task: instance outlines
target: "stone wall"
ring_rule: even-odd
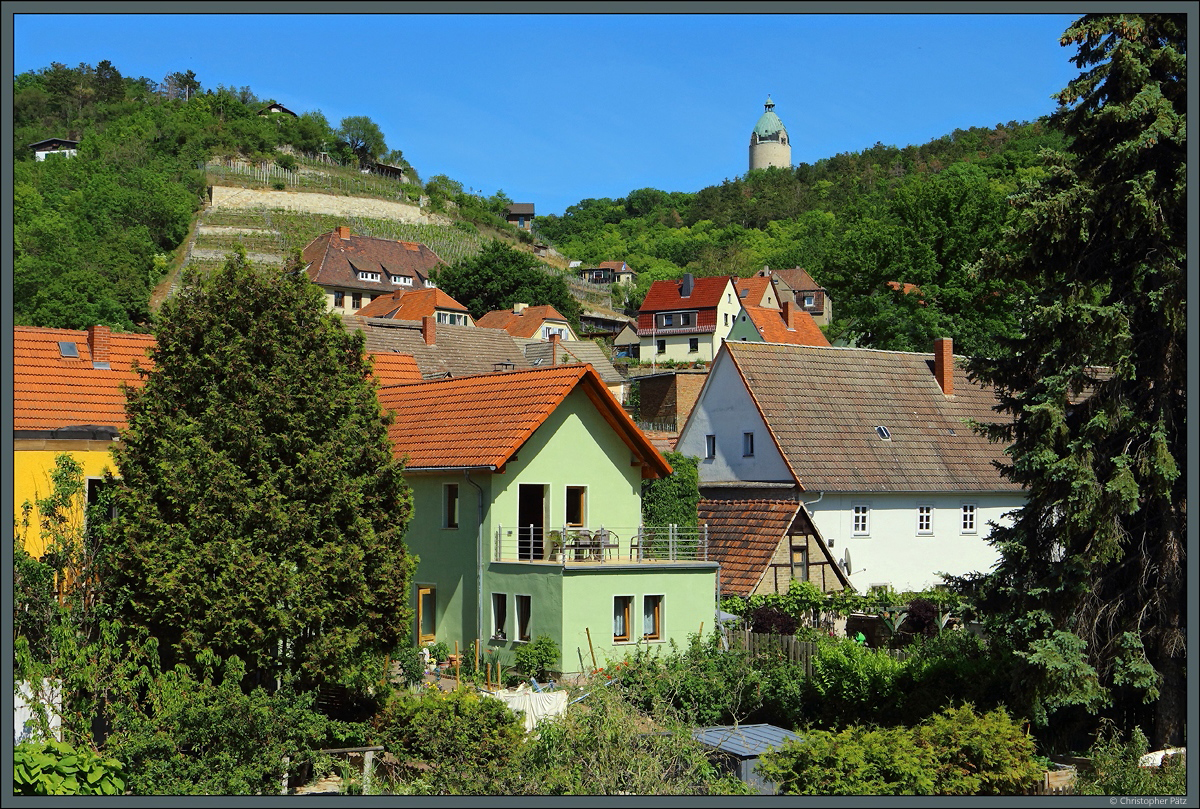
[[[412,204],[362,197],[339,196],[309,192],[264,190],[219,186],[212,186],[209,204],[214,208],[257,208],[276,209],[337,216],[351,216],[398,221],[413,224],[451,225],[452,220],[438,214],[427,212]]]

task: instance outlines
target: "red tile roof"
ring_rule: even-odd
[[[403,354],[387,352],[367,352],[372,362],[372,374],[378,381],[381,387],[393,385],[414,383],[422,381],[422,376],[414,357]]]
[[[14,430],[50,430],[66,427],[91,425],[123,428],[126,424],[124,383],[136,387],[143,383],[133,367],[135,363],[146,370],[154,367],[147,354],[156,342],[151,335],[112,333],[105,327],[94,327],[92,342],[87,331],[22,327],[14,327],[13,368],[13,394]],[[74,345],[78,358],[63,357],[59,342]],[[96,367],[106,356],[103,347],[105,340],[108,346],[107,355],[108,368]]]
[[[423,287],[431,272],[446,265],[431,249],[420,243],[391,240],[352,234],[348,227],[342,227],[316,237],[302,249],[302,258],[307,264],[307,273],[313,282],[326,287],[341,287],[382,292]],[[388,276],[401,276],[413,278],[413,285],[408,287],[392,284]],[[381,273],[378,282],[361,280],[356,276],[358,271]]]
[[[487,313],[476,322],[478,327],[503,329],[514,337],[528,338],[539,336],[543,321],[553,321],[568,325],[568,320],[550,305],[527,306],[520,314],[514,313],[512,309],[496,310]]]
[[[67,427],[94,425],[122,429],[127,425],[123,384],[139,388],[143,379],[133,368],[135,362],[145,371],[155,367],[148,353],[157,345],[153,335],[113,333],[104,327],[94,327],[94,337],[89,343],[89,332],[31,327],[14,327],[13,375],[14,431],[44,431]],[[382,385],[420,381],[421,375],[412,356],[381,352],[371,354],[374,364],[374,375]],[[78,358],[62,357],[60,342],[74,344]],[[104,362],[103,341],[107,336],[109,368],[96,368],[94,362]]]
[[[468,308],[438,288],[424,288],[422,289],[398,289],[377,298],[358,310],[355,314],[360,317],[382,317],[401,320],[419,321],[426,316],[433,316],[438,310],[468,313]]]
[[[744,305],[763,306],[779,306],[779,302],[776,296],[770,278],[759,276],[755,276],[748,278],[739,278],[734,281],[738,294],[739,301]],[[766,301],[769,292],[770,302]]]
[[[796,501],[770,500],[705,500],[700,501],[698,508],[700,523],[709,527],[709,558],[720,563],[722,594],[746,596],[751,594],[763,576],[781,541],[797,516],[800,506]]]
[[[654,281],[647,292],[639,312],[651,312],[710,308],[715,309],[719,304],[731,280],[731,276],[716,276],[710,277],[695,278],[692,293],[689,297],[683,298],[680,293],[682,280]]]
[[[745,305],[743,308],[758,331],[764,342],[816,346],[829,346],[830,344],[810,314],[796,307],[791,309],[792,323],[790,328],[783,318],[783,314],[780,310],[755,306]]]
[[[450,467],[503,467],[574,389],[582,389],[604,418],[642,462],[643,477],[652,478],[670,474],[671,467],[619,405],[594,370],[588,365],[566,365],[427,382],[386,388],[379,393],[382,406],[399,414],[388,431],[398,457],[408,456],[407,469],[432,470]]]

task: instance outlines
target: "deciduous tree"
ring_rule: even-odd
[[[1018,223],[1008,250],[988,257],[986,271],[993,277],[1022,279],[1035,292],[1024,308],[1022,337],[1006,342],[1008,353],[994,361],[976,361],[973,373],[997,386],[1008,423],[991,429],[993,437],[1013,442],[1003,475],[1026,486],[1028,500],[1011,525],[992,534],[1002,557],[990,583],[989,607],[1002,617],[995,629],[1007,633],[1028,664],[1019,678],[1035,712],[1075,702],[1096,707],[1107,700],[1123,721],[1152,724],[1155,744],[1183,742],[1185,690],[1186,444],[1186,18],[1175,15],[1085,15],[1063,34],[1062,44],[1079,46],[1074,61],[1084,72],[1061,92],[1055,120],[1071,138],[1069,153],[1050,160],[1047,180],[1017,197]],[[1064,693],[1054,680],[1069,671],[1078,693]]]

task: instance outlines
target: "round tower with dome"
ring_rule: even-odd
[[[749,148],[749,166],[750,170],[772,167],[791,168],[791,150],[787,132],[782,122],[773,110],[775,105],[769,95],[765,103],[765,110],[752,131]]]

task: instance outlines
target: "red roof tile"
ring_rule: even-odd
[[[653,312],[686,309],[700,309],[717,307],[731,280],[731,276],[707,277],[695,278],[692,293],[689,297],[683,298],[680,293],[682,280],[655,281],[647,292],[639,312]]]
[[[796,501],[769,500],[705,500],[700,501],[698,508],[700,523],[709,526],[709,558],[720,562],[722,594],[748,596],[760,581],[780,543],[795,519],[800,507]]]
[[[528,338],[539,336],[543,322],[548,321],[560,322],[567,326],[567,319],[550,305],[527,306],[520,314],[514,313],[512,309],[496,310],[487,313],[476,322],[478,327],[502,329],[514,337]]]
[[[796,307],[792,307],[792,328],[787,325],[780,310],[746,305],[743,308],[758,331],[764,342],[773,343],[818,346],[829,346],[830,344],[810,314]]]
[[[446,265],[429,247],[419,243],[369,237],[350,233],[349,228],[339,228],[316,237],[301,252],[310,280],[322,286],[332,286],[383,292],[423,286],[432,271]],[[399,276],[413,278],[413,287],[405,287],[393,284],[388,280],[388,276]],[[376,282],[357,279],[357,271],[380,273],[380,280]]]
[[[747,278],[739,278],[734,280],[740,302],[744,305],[763,306],[769,308],[773,306],[778,308],[779,302],[775,294],[773,285],[770,278],[759,276],[754,276]]]
[[[566,365],[425,382],[382,389],[379,395],[382,407],[398,414],[388,431],[398,457],[408,456],[407,468],[415,470],[454,467],[503,467],[571,392],[580,387],[626,444],[643,462],[643,477],[657,477],[671,474],[670,466],[625,413],[593,369],[586,365]]]
[[[112,333],[105,327],[95,327],[93,343],[89,343],[89,332],[14,326],[13,382],[14,430],[51,430],[63,427],[91,425],[123,428],[126,424],[124,383],[136,387],[143,383],[133,367],[135,363],[146,370],[154,367],[147,354],[156,342],[151,335]],[[78,358],[63,357],[59,342],[74,345]],[[96,367],[105,357],[102,344],[106,337],[108,345],[107,356],[108,368]]]
[[[382,317],[401,320],[419,321],[426,316],[433,316],[438,310],[468,313],[468,308],[438,288],[424,288],[422,289],[398,289],[375,299],[354,313],[360,317]]]
[[[378,381],[381,387],[392,385],[413,383],[422,381],[422,376],[414,357],[404,354],[385,352],[367,352],[372,362],[372,374]]]

